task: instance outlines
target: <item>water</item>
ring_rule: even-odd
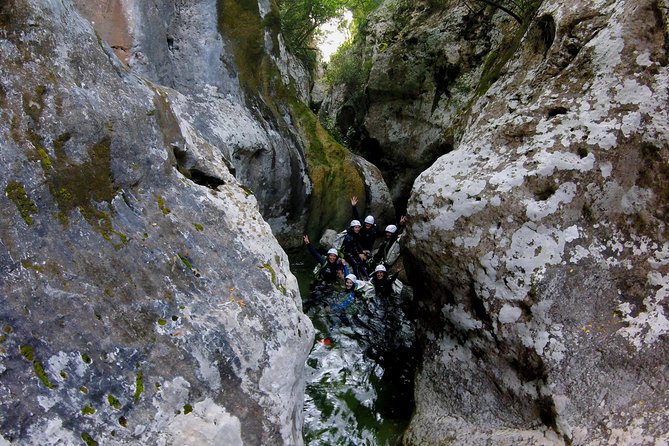
[[[365,301],[358,301],[341,314],[327,308],[343,299],[343,293],[317,290],[312,293],[309,288],[315,263],[307,252],[290,252],[291,267],[299,282],[304,304],[305,313],[309,315],[316,329],[316,340],[306,363],[307,381],[304,412],[304,441],[307,446],[349,445],[390,446],[399,445],[413,410],[414,340],[413,326],[404,314],[403,308],[412,297],[408,286],[401,293],[386,301],[373,297]]]

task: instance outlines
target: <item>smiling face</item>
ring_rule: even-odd
[[[354,284],[352,280],[348,279],[346,279],[345,284],[347,290],[349,290],[353,288]]]
[[[382,280],[384,278],[385,274],[385,272],[383,271],[377,271],[375,274],[375,275],[378,280]]]
[[[354,226],[352,227],[353,231],[353,232],[358,233],[360,232],[361,226]]]
[[[373,225],[369,223],[365,223],[365,226],[367,230],[370,230],[371,229]]]
[[[336,263],[335,262],[337,258],[337,255],[335,254],[328,254],[327,258],[328,262],[332,263]]]

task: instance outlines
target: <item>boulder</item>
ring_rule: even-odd
[[[249,111],[229,98],[191,100],[190,93],[159,84],[127,68],[71,2],[56,0],[7,0],[0,5],[0,187],[0,444],[231,444],[302,444],[303,366],[314,336],[311,324],[302,313],[300,295],[285,254],[262,217],[256,197],[237,180],[205,130],[221,132],[221,140],[245,133],[262,141],[257,122],[248,120]],[[193,115],[206,104],[217,104],[212,121],[200,122]]]
[[[669,296],[669,245],[666,225],[669,208],[669,131],[667,115],[667,4],[653,0],[544,1],[498,79],[477,102],[458,146],[417,178],[410,197],[405,265],[410,274],[422,277],[416,291],[424,353],[416,383],[416,411],[405,439],[405,444],[512,445],[558,445],[665,444],[669,438],[667,359],[669,355],[667,307]]]

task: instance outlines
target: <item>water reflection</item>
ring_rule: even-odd
[[[304,441],[309,446],[346,445],[399,445],[413,409],[413,378],[415,367],[413,325],[405,315],[405,307],[412,298],[411,288],[405,286],[401,294],[395,294],[389,299],[371,298],[358,300],[343,311],[332,310],[344,297],[341,290],[316,289],[310,292],[308,286],[311,281],[312,260],[295,253],[290,260],[301,287],[305,313],[309,315],[316,329],[316,340],[306,364],[307,383],[305,401]]]

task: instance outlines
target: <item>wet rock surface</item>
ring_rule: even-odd
[[[302,312],[297,282],[288,267],[288,259],[261,216],[257,198],[236,181],[218,150],[204,136],[203,128],[187,117],[189,107],[197,107],[184,94],[130,72],[70,2],[9,0],[0,4],[0,179],[0,383],[0,444],[228,444],[302,444],[303,365],[313,338],[313,328]],[[228,114],[240,117],[241,105],[229,103]]]
[[[415,292],[433,296],[419,302],[419,337],[425,345],[416,385],[416,412],[405,440],[407,444],[575,444],[664,444],[669,437],[667,403],[667,358],[669,354],[667,310],[669,266],[666,226],[668,141],[667,114],[666,4],[661,1],[544,2],[498,81],[473,105],[471,118],[457,147],[416,179],[410,200],[405,264],[411,275],[423,277]]]

